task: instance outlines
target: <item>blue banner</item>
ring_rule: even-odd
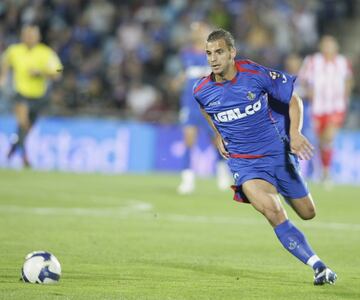
[[[157,127],[157,135],[155,165],[155,170],[166,171],[179,171],[183,169],[184,165],[183,158],[185,151],[185,145],[183,139],[183,135],[181,127],[178,125],[163,125]],[[191,154],[191,166],[199,176],[200,175],[207,176],[214,173],[214,168],[218,155],[211,141],[208,131],[200,129],[198,133],[197,143],[192,147]]]
[[[113,173],[162,171],[179,172],[183,167],[183,157],[185,150],[181,127],[177,125],[156,125],[89,118],[46,117],[39,119],[26,140],[26,145],[30,162],[34,169],[67,171],[76,172],[94,172]],[[332,172],[333,178],[336,182],[347,183],[360,183],[360,132],[341,131],[335,142],[335,151]],[[205,176],[213,174],[218,156],[207,133],[200,131],[197,144],[192,148],[191,159],[192,167],[198,175]],[[20,153],[16,153],[9,161],[7,157],[12,136],[16,131],[16,124],[13,116],[0,116],[0,167],[21,168],[22,162]],[[320,161],[317,154],[310,162],[302,162],[303,175],[318,180],[320,173]]]
[[[68,118],[54,117],[50,118],[41,118],[32,129],[26,141],[26,145],[29,159],[33,168],[37,169],[82,172],[95,172],[118,173],[131,171],[138,172],[145,172],[153,170],[154,156],[155,129],[149,126],[135,123],[125,123],[113,120],[101,120],[89,118],[78,118],[74,119]],[[0,166],[19,168],[22,164],[19,152],[9,161],[6,155],[10,147],[11,135],[16,132],[16,125],[13,118],[2,116],[0,120]]]

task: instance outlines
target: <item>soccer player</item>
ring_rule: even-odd
[[[349,62],[343,55],[339,54],[339,47],[336,40],[333,36],[325,35],[320,41],[320,52],[314,54],[306,57],[299,74],[299,78],[304,85],[306,93],[306,98],[310,100],[312,111],[312,117],[316,133],[318,140],[322,165],[322,182],[327,183],[330,179],[330,170],[333,153],[333,142],[339,130],[344,122],[353,84],[352,71]]]
[[[181,182],[177,189],[179,194],[189,194],[193,192],[195,188],[195,175],[194,171],[191,167],[191,152],[196,142],[199,130],[202,130],[213,137],[212,131],[205,119],[204,119],[198,106],[193,98],[192,91],[192,87],[197,80],[209,73],[210,69],[207,63],[206,56],[203,50],[206,37],[210,31],[209,27],[206,23],[200,22],[193,22],[190,29],[191,46],[184,49],[181,54],[181,58],[184,69],[181,81],[177,77],[177,82],[183,82],[180,113],[180,121],[183,127],[183,135],[185,147],[185,151],[183,159],[183,169],[181,173]],[[217,180],[219,189],[224,190],[229,187],[229,171],[225,161],[219,155],[216,167]]]
[[[21,31],[21,43],[10,45],[4,52],[1,63],[0,82],[0,87],[3,88],[6,83],[11,70],[15,93],[13,101],[15,101],[14,110],[18,126],[16,138],[13,139],[8,154],[9,160],[17,149],[21,149],[23,162],[24,166],[30,166],[24,143],[27,135],[35,122],[39,113],[46,103],[46,97],[48,81],[52,79],[57,79],[61,76],[62,65],[57,55],[51,48],[40,42],[40,31],[38,26],[34,25],[24,25]]]
[[[293,91],[295,77],[288,74],[267,68],[248,60],[235,60],[236,52],[232,35],[223,29],[212,31],[207,39],[205,48],[208,62],[212,70],[210,75],[199,80],[194,86],[194,96],[200,106],[205,117],[215,132],[219,152],[227,159],[235,180],[235,201],[248,202],[268,220],[281,244],[299,260],[314,269],[314,285],[331,284],[335,283],[337,276],[315,253],[301,231],[288,219],[287,214],[280,200],[279,193],[283,196],[287,202],[302,219],[307,220],[315,217],[315,207],[312,197],[298,169],[298,159],[310,159],[313,153],[313,147],[301,132],[302,122],[302,101]],[[276,116],[271,113],[276,107],[275,103],[280,104]],[[269,106],[271,101],[273,109]]]

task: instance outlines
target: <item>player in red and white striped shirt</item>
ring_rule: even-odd
[[[321,38],[320,45],[320,52],[307,56],[304,61],[301,69],[299,73],[299,78],[304,85],[307,94],[305,97],[312,103],[312,112],[316,133],[318,137],[321,159],[323,167],[323,180],[329,179],[329,175],[333,152],[333,142],[339,129],[343,124],[345,119],[347,108],[349,104],[349,98],[353,83],[351,66],[348,60],[343,55],[339,54],[339,46],[336,40],[333,36],[326,35]]]

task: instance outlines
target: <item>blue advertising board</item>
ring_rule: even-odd
[[[26,142],[30,162],[35,169],[55,170],[81,172],[95,172],[118,173],[131,171],[136,172],[145,172],[153,170],[154,156],[155,129],[151,126],[134,123],[125,123],[113,120],[102,120],[86,118],[68,118],[52,117],[50,118],[41,118],[33,128]],[[21,167],[20,154],[8,161],[6,155],[9,148],[11,135],[15,132],[15,122],[13,118],[1,116],[0,121],[0,166],[15,167]]]
[[[183,141],[183,136],[181,128],[179,125],[160,125],[156,127],[157,135],[155,154],[155,170],[164,171],[180,171],[183,167],[183,158],[185,151],[185,145]],[[206,176],[212,174],[214,171],[214,167],[218,155],[211,141],[211,138],[206,131],[199,130],[197,142],[193,147],[191,153],[191,165],[197,174]]]
[[[29,159],[34,169],[79,172],[100,172],[104,173],[147,172],[157,171],[176,172],[182,169],[185,146],[183,142],[181,127],[177,125],[157,125],[104,119],[84,118],[46,117],[39,119],[30,134],[26,142]],[[333,177],[336,182],[360,184],[360,132],[341,131],[335,142],[335,153],[332,168]],[[199,132],[199,142],[192,148],[191,162],[192,166],[198,175],[206,176],[214,174],[215,165],[218,155],[211,142],[211,138],[204,132]],[[16,130],[16,124],[13,116],[0,116],[0,167],[13,168],[22,168],[21,154],[17,153],[11,160],[7,159],[11,136]],[[320,175],[319,159],[317,155],[311,162],[301,162],[304,175],[316,180]]]

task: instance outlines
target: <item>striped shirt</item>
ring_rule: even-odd
[[[349,61],[344,56],[339,54],[333,60],[326,60],[324,56],[320,53],[316,53],[305,58],[304,62],[299,73],[299,79],[310,87],[313,91],[312,108],[313,115],[320,115],[329,114],[337,112],[345,112],[347,107],[346,90],[346,81],[353,75]]]

